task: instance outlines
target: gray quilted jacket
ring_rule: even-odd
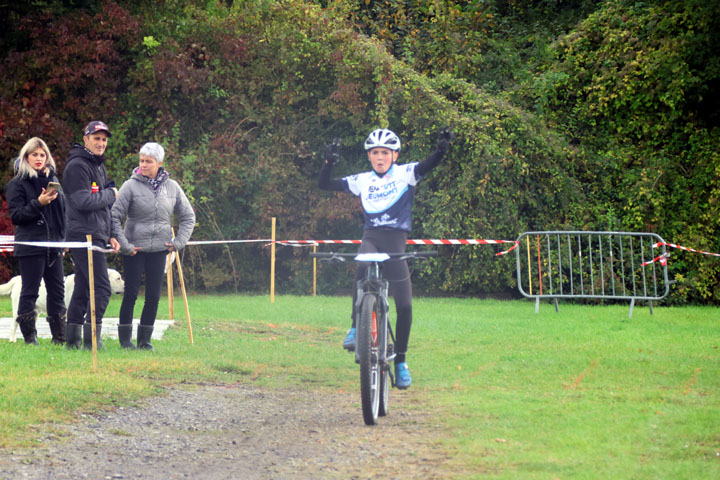
[[[162,175],[159,186],[155,192],[147,179],[136,170],[120,189],[118,197],[113,205],[112,212],[113,229],[120,244],[122,254],[129,254],[136,247],[141,247],[141,252],[154,252],[167,250],[166,242],[172,242],[176,251],[184,248],[192,233],[195,223],[195,214],[180,185],[166,174]],[[174,213],[179,224],[175,237],[172,237],[171,222]],[[125,223],[122,228],[123,219]]]

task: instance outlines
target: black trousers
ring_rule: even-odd
[[[125,282],[125,288],[119,316],[119,324],[131,324],[133,319],[134,307],[142,281],[142,275],[145,274],[145,298],[139,324],[153,326],[155,321],[162,287],[167,251],[145,253],[139,252],[133,256],[129,255],[123,255],[123,274]]]
[[[83,248],[76,249],[70,249],[74,262],[75,284],[67,315],[67,323],[76,324],[84,324],[86,320],[90,323],[89,303],[90,299],[89,284],[89,270],[87,249]],[[95,292],[96,323],[100,325],[111,296],[111,287],[107,269],[107,261],[105,256],[102,252],[92,251]]]
[[[18,308],[18,314],[33,312],[35,308],[41,281],[44,280],[47,294],[46,303],[48,316],[58,316],[65,310],[64,297],[64,274],[62,256],[60,252],[51,250],[49,256],[44,252],[38,255],[16,257],[19,263],[22,285]]]
[[[389,281],[390,293],[395,301],[397,318],[395,332],[396,340],[395,349],[397,353],[396,362],[403,362],[407,351],[412,321],[412,286],[407,261],[387,261],[383,263],[383,275]],[[394,229],[366,229],[363,235],[358,253],[405,253],[407,245],[407,232]],[[366,274],[367,266],[361,266],[357,269],[355,278],[356,282],[363,279]],[[353,306],[357,299],[357,289],[353,287]],[[353,307],[353,326],[354,328],[356,323],[355,310]]]

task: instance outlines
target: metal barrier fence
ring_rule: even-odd
[[[540,299],[553,299],[557,311],[558,307],[557,299],[566,298],[629,300],[631,317],[636,300],[647,300],[652,315],[652,302],[662,300],[669,292],[669,286],[675,282],[668,279],[667,264],[667,254],[664,240],[656,234],[647,233],[581,231],[538,231],[522,233],[517,240],[516,257],[518,289],[524,297],[536,299],[536,313],[539,309]]]

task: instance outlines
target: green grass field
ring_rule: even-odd
[[[391,408],[431,412],[447,434],[442,441],[465,478],[558,478],[689,479],[720,478],[720,309],[709,307],[656,307],[652,316],[645,306],[637,306],[628,320],[628,305],[598,306],[561,305],[559,314],[547,303],[535,315],[532,301],[415,298],[414,323],[408,360],[413,374],[413,388],[391,402]],[[39,433],[82,412],[127,404],[157,391],[158,386],[182,382],[251,382],[270,388],[299,385],[318,391],[358,389],[357,367],[339,345],[349,324],[349,298],[278,296],[272,305],[268,296],[193,296],[190,300],[195,345],[189,345],[182,301],[175,300],[176,324],[156,344],[156,353],[123,351],[114,339],[105,341],[106,350],[99,354],[99,371],[94,373],[89,352],[67,351],[42,339],[39,349],[0,340],[0,446],[10,448],[32,445]],[[117,316],[119,298],[113,298],[107,316]],[[0,303],[0,315],[10,316],[9,298]],[[159,318],[166,317],[167,304],[161,304]]]

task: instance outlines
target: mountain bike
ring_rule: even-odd
[[[382,263],[389,261],[399,261],[415,258],[424,258],[437,255],[437,251],[411,252],[399,254],[375,253],[340,253],[326,252],[310,253],[311,256],[326,261],[346,262],[351,259],[367,265],[365,277],[356,283],[357,299],[354,307],[356,314],[356,339],[355,358],[360,367],[361,402],[364,421],[366,425],[375,425],[379,416],[386,416],[389,411],[389,386],[395,386],[391,365],[395,355],[394,349],[395,337],[389,321],[388,281],[382,276]]]

